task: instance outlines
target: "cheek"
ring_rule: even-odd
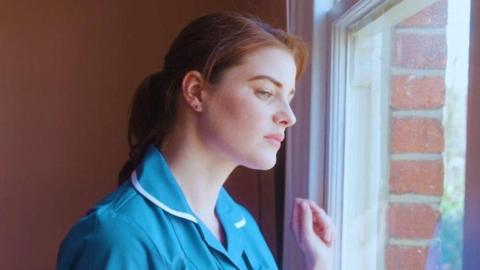
[[[229,97],[225,97],[216,101],[206,114],[208,119],[204,119],[209,123],[202,123],[204,127],[209,126],[209,130],[214,133],[213,136],[220,136],[224,138],[221,140],[234,141],[253,139],[254,136],[262,133],[266,130],[264,121],[267,114],[264,110],[262,112],[262,104],[259,102],[254,100],[255,97],[238,96],[233,96]]]
[[[263,136],[272,131],[272,111],[269,111],[269,106],[263,101],[255,97],[247,96],[231,96],[229,97],[216,100],[215,103],[210,103],[202,117],[200,125],[201,135],[204,141],[209,147],[222,155],[226,158],[232,160],[236,163],[254,169],[270,169],[275,164],[276,158],[276,151],[265,140]]]
[[[267,114],[264,107],[262,112],[262,104],[254,99],[254,98],[238,98],[234,100],[231,100],[222,104],[223,110],[224,120],[229,122],[225,125],[231,127],[231,130],[239,134],[243,134],[257,132],[264,126],[264,121]]]

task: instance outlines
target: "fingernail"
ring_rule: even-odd
[[[331,234],[329,233],[325,235],[325,240],[328,242],[332,241],[331,240]]]

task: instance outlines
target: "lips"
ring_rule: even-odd
[[[284,135],[281,133],[274,133],[276,134],[271,134],[264,136],[268,141],[278,148],[280,147],[281,143],[284,139]]]

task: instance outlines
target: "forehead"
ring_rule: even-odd
[[[233,67],[225,74],[229,81],[232,80],[240,80],[244,81],[259,75],[264,75],[273,78],[282,84],[287,89],[293,89],[295,85],[296,67],[293,56],[287,50],[278,48],[263,48],[250,53],[243,57],[241,64]]]

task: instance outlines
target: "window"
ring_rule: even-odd
[[[312,25],[303,25],[290,13],[290,30],[310,39],[314,50],[312,62],[312,75],[303,82],[302,89],[308,89],[310,97],[295,106],[300,108],[299,120],[308,115],[302,130],[292,130],[287,151],[287,211],[289,196],[310,196],[327,208],[336,221],[341,238],[337,246],[337,269],[462,269],[462,242],[466,153],[469,31],[470,5],[468,0],[401,0],[387,1],[317,1],[313,6]],[[284,254],[284,268],[289,269],[299,261],[294,252]],[[290,11],[307,11],[308,7],[291,1]],[[307,149],[297,144],[302,136],[302,131],[308,133],[304,138]],[[315,139],[315,131],[326,132],[325,138]],[[323,85],[317,77],[330,78],[329,84]],[[318,105],[327,108],[323,114],[319,113]],[[293,182],[295,174],[305,180]],[[331,35],[331,43],[320,39]],[[323,58],[330,57],[331,52],[331,66]],[[291,248],[286,237],[285,248]],[[320,164],[315,170],[315,162]],[[303,175],[299,174],[303,165]]]

